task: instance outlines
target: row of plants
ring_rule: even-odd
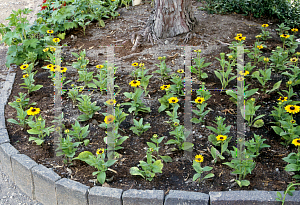
[[[267,90],[266,84],[270,79],[272,73],[280,73],[289,77],[287,84],[288,90],[284,90],[286,96],[281,93],[278,99],[278,107],[271,113],[275,120],[273,128],[276,133],[283,137],[285,145],[300,145],[299,131],[300,127],[292,117],[300,111],[299,101],[293,101],[292,97],[296,94],[292,88],[300,83],[299,77],[298,56],[294,48],[297,44],[294,40],[294,36],[287,33],[290,28],[283,27],[278,30],[283,42],[283,47],[277,47],[269,58],[262,56],[262,48],[266,47],[262,42],[268,38],[265,28],[269,26],[265,23],[262,27],[262,33],[258,36],[253,48],[245,51],[250,59],[242,71],[235,75],[233,71],[237,63],[237,46],[243,46],[246,37],[239,33],[229,47],[233,52],[227,54],[227,61],[225,58],[226,54],[221,52],[219,60],[222,70],[216,70],[215,74],[220,80],[224,91],[229,82],[234,79],[242,81],[248,78],[257,79],[261,84],[263,93],[270,93],[276,91],[282,82],[274,83],[273,89]],[[114,110],[114,114],[102,113],[105,117],[104,122],[99,126],[107,130],[107,137],[103,139],[108,146],[106,155],[103,147],[98,149],[96,155],[88,151],[81,152],[78,156],[74,158],[78,145],[83,143],[87,146],[90,141],[86,139],[89,133],[88,126],[83,126],[77,121],[72,126],[73,130],[65,129],[61,137],[58,155],[65,155],[65,163],[70,165],[75,158],[84,161],[98,170],[92,174],[97,176],[98,181],[103,184],[106,177],[105,173],[118,159],[118,150],[123,149],[122,143],[130,137],[119,134],[119,126],[129,114],[124,112],[122,106],[128,106],[128,112],[136,115],[141,112],[148,113],[152,110],[142,102],[142,97],[148,92],[147,87],[153,75],[147,75],[149,71],[144,64],[136,62],[132,64],[134,68],[131,74],[133,80],[128,84],[135,90],[122,94],[131,101],[115,105],[116,103],[114,96],[104,104],[110,109]],[[245,144],[245,149],[234,147],[230,151],[227,146],[232,138],[228,136],[231,126],[224,124],[225,118],[218,116],[215,121],[216,127],[207,126],[214,134],[209,135],[208,139],[213,145],[210,151],[215,163],[222,162],[234,170],[233,174],[237,175],[236,181],[239,186],[247,186],[251,183],[244,178],[255,169],[255,160],[262,148],[269,147],[259,135],[254,134],[254,138],[246,141],[242,138],[238,138],[238,144]],[[158,112],[164,112],[169,119],[167,122],[171,128],[169,135],[175,139],[169,139],[163,144],[172,145],[178,150],[191,150],[195,144],[185,141],[188,135],[179,119],[178,110],[180,106],[178,102],[184,95],[184,70],[180,69],[175,73],[166,65],[165,57],[159,57],[158,69],[151,74],[157,73],[162,84],[160,88],[165,94],[159,99],[160,105]],[[97,86],[93,78],[93,72],[88,72],[88,60],[85,55],[85,50],[79,54],[73,53],[77,60],[72,66],[78,70],[78,83],[83,82],[80,88],[76,86],[68,91],[68,96],[83,114],[79,116],[78,120],[83,122],[91,119],[100,108],[88,95],[77,95],[85,87],[99,87],[102,92],[107,88],[107,73],[109,69],[118,70],[107,66],[107,64],[95,66],[100,73],[96,74],[104,77],[98,79],[103,87]],[[29,140],[34,140],[39,146],[44,142],[44,138],[54,131],[54,126],[45,127],[45,121],[41,115],[37,117],[40,112],[39,108],[33,103],[29,104],[29,98],[24,94],[20,93],[15,102],[9,103],[12,107],[16,108],[18,121],[10,118],[8,121],[22,126],[26,129],[27,124],[30,128],[27,132],[38,137],[30,137]],[[129,172],[133,175],[138,175],[150,181],[154,178],[156,173],[162,173],[163,163],[171,163],[173,159],[169,156],[161,156],[159,150],[162,142],[167,137],[154,135],[148,145],[146,162],[140,161],[139,167],[132,167]],[[238,89],[237,93],[225,91],[236,104],[240,96],[244,96],[245,107],[240,109],[248,126],[259,128],[263,125],[262,115],[256,116],[256,112],[260,106],[255,105],[255,98],[249,98],[259,90],[257,89],[247,90],[248,84],[243,90]],[[196,98],[191,103],[195,104],[193,111],[194,117],[190,121],[196,124],[204,122],[206,114],[210,112],[205,102],[211,97],[210,92],[202,84],[202,88],[196,91]],[[34,63],[22,65],[24,84],[29,93],[37,90],[42,86],[34,85]],[[203,172],[209,171],[213,168],[208,166],[200,167],[204,159],[203,155],[197,154],[194,160],[193,167],[196,173],[192,179],[200,181],[215,176],[211,173],[202,176]],[[49,57],[51,63],[44,67],[49,70],[50,78],[54,79],[54,74],[62,74],[62,84],[72,83],[68,81],[64,82],[67,68],[55,65],[51,48],[44,51]],[[207,77],[201,69],[210,65],[201,56],[201,50],[195,50],[196,56],[191,70],[201,81]],[[144,124],[143,117],[139,120],[133,119],[134,125],[129,129],[138,136],[142,136],[152,126],[148,123]],[[285,171],[299,171],[299,154],[292,153],[282,159],[290,164],[286,166]],[[252,72],[262,62],[264,69]],[[278,59],[283,52],[286,56],[283,61]],[[225,162],[226,156],[231,156],[231,161]],[[293,177],[298,180],[298,174]],[[291,31],[296,32],[296,28]]]

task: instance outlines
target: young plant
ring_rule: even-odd
[[[75,108],[77,99],[78,99],[78,89],[77,88],[73,88],[69,90],[68,91],[68,98],[72,100],[73,108]]]
[[[210,109],[205,111],[204,113],[204,111],[205,107],[206,109],[207,103],[203,103],[205,100],[205,98],[201,97],[197,97],[194,102],[193,100],[192,103],[196,103],[197,105],[198,110],[192,110],[192,112],[196,114],[198,117],[199,115],[199,119],[198,119],[194,117],[191,120],[191,122],[198,124],[198,123],[202,123],[204,122],[204,118],[210,111]]]
[[[264,141],[267,139],[262,139],[260,135],[258,135],[254,134],[254,140],[253,138],[250,140],[245,142],[245,146],[247,147],[247,150],[254,154],[257,157],[258,156],[261,149],[270,147],[270,145],[264,144]]]
[[[271,90],[267,91],[267,87],[266,83],[270,80],[271,80],[271,72],[272,68],[268,68],[270,69],[264,69],[266,70],[259,69],[259,71],[257,71],[253,72],[252,77],[257,78],[260,83],[263,87],[262,91],[265,93],[270,93],[276,90],[280,87],[282,81],[280,81],[274,84],[273,88]]]
[[[255,106],[255,98],[251,98],[250,100],[247,100],[245,107],[239,108],[241,109],[241,113],[244,113],[243,118],[248,121],[248,126],[250,127],[252,126],[258,128],[263,126],[264,124],[263,120],[261,119],[259,119],[266,115],[264,114],[260,115],[254,118],[255,112],[259,109],[260,105],[259,106]]]
[[[294,140],[293,138],[292,144],[296,146],[298,148],[298,152],[296,153],[291,153],[286,157],[283,158],[284,161],[290,163],[285,167],[285,171],[290,172],[296,172],[300,171],[300,138],[295,138]],[[293,178],[298,180],[300,179],[300,175],[298,174],[297,174],[292,177]]]
[[[141,97],[143,93],[143,90],[140,88],[137,89],[136,88],[134,93],[130,92],[131,93],[125,92],[124,94],[125,96],[134,101],[130,102],[122,103],[122,105],[128,105],[132,106],[127,110],[131,113],[134,112],[136,116],[140,110],[140,112],[151,112],[150,107],[146,107],[144,103],[142,101]],[[134,81],[136,80],[132,81],[131,80],[132,85],[140,85],[140,81]]]
[[[280,72],[278,71],[283,71],[287,69],[288,57],[288,52],[286,51],[282,48],[278,46],[277,45],[276,50],[272,51],[272,54],[269,59],[270,59],[271,62],[270,67],[275,70],[276,73]]]
[[[212,64],[211,62],[207,63],[205,63],[205,57],[201,58],[200,54],[201,52],[201,50],[193,50],[197,53],[197,57],[193,59],[195,64],[191,69],[191,72],[196,74],[200,82],[203,78],[207,78],[208,76],[207,74],[201,71],[201,69],[210,65],[211,64]]]
[[[35,72],[36,73],[31,73],[26,77],[22,79],[24,79],[24,83],[23,83],[19,85],[24,85],[26,86],[20,88],[24,88],[28,89],[28,94],[30,94],[30,93],[38,90],[44,86],[40,85],[34,85],[35,80],[34,79],[34,75],[37,73]]]
[[[269,31],[266,31],[266,27],[270,26],[267,24],[262,24],[261,29],[262,33],[260,33],[260,35],[262,39],[263,40],[265,41],[269,38],[273,38],[269,36]]]
[[[31,107],[27,112],[28,115],[31,115],[35,116],[35,121],[31,120],[28,120],[27,125],[32,129],[30,129],[26,131],[30,134],[38,135],[38,137],[29,137],[29,141],[35,141],[37,145],[41,145],[44,141],[44,139],[45,137],[50,135],[50,133],[54,131],[54,125],[53,125],[50,127],[45,127],[45,121],[42,117],[41,114],[38,118],[34,115],[37,115],[40,111],[40,109]]]
[[[229,78],[230,75],[235,75],[232,72],[233,70],[231,66],[233,65],[229,63],[229,62],[225,60],[225,53],[220,53],[221,59],[217,58],[215,59],[219,60],[222,68],[222,70],[220,70],[214,71],[215,75],[220,79],[222,86],[222,90],[226,88],[228,86],[229,82],[235,79],[237,77],[235,76],[231,76],[233,77]],[[227,69],[225,72],[225,65],[227,65]]]
[[[157,73],[160,74],[160,77],[163,82],[167,79],[169,78],[169,73],[172,71],[171,68],[168,68],[165,62],[166,57],[165,56],[163,57],[158,57],[158,59],[160,62],[160,64],[157,64],[155,65],[159,67],[159,70],[153,72],[153,73]]]
[[[176,144],[180,151],[181,150],[187,150],[191,149],[194,145],[194,144],[190,142],[186,142],[186,139],[189,134],[189,132],[183,130],[185,129],[183,125],[178,125],[173,131],[169,132],[171,134],[169,135],[174,135],[175,139],[168,140],[165,144]]]
[[[287,188],[284,192],[284,196],[282,197],[281,193],[277,191],[277,194],[278,198],[277,196],[276,201],[278,201],[282,202],[282,205],[284,205],[286,196],[288,193],[291,196],[293,196],[293,192],[295,191],[295,186],[299,186],[300,184],[300,183],[295,183],[291,182],[287,187]]]
[[[133,118],[134,126],[130,127],[130,130],[134,131],[132,132],[139,136],[145,132],[150,128],[151,128],[151,127],[150,123],[145,123],[147,124],[143,125],[143,118],[142,118],[138,121],[134,119]]]
[[[79,54],[72,52],[71,52],[73,56],[75,56],[77,58],[77,62],[74,62],[72,65],[72,67],[76,68],[78,71],[82,71],[89,63],[89,61],[90,60],[86,59],[86,53],[85,48],[84,50],[79,53],[81,54]]]
[[[199,184],[202,180],[214,177],[214,174],[212,173],[210,173],[206,175],[202,178],[201,176],[204,172],[209,171],[210,171],[214,168],[212,167],[206,166],[202,168],[201,166],[201,162],[202,163],[204,159],[202,155],[198,154],[200,155],[196,155],[194,161],[193,159],[193,164],[192,166],[197,173],[193,175],[193,181],[198,181]]]
[[[80,102],[78,105],[78,109],[82,112],[86,114],[84,114],[79,116],[78,119],[80,121],[86,121],[92,118],[95,113],[96,112],[101,109],[99,106],[96,106],[96,101],[92,103],[91,100],[91,98],[87,95],[81,95],[78,97],[78,101]]]
[[[103,148],[99,148],[101,149],[98,149],[95,157],[92,153],[88,151],[81,152],[78,156],[79,157],[75,157],[73,160],[77,159],[85,162],[91,166],[95,167],[98,170],[94,172],[93,171],[92,176],[97,175],[97,179],[99,183],[104,184],[106,180],[106,171],[109,170],[114,172],[116,172],[108,167],[110,167],[118,160],[109,160],[105,161],[105,152]]]
[[[159,155],[159,149],[160,149],[159,145],[162,141],[164,138],[165,137],[160,137],[159,139],[157,134],[154,134],[150,140],[153,142],[147,142],[148,147],[151,149],[152,149],[157,152],[157,156],[161,158],[164,162],[172,162],[172,158],[169,156],[165,156]]]
[[[258,88],[249,90],[247,90],[248,88],[251,84],[247,84],[244,88],[243,90],[239,85],[237,88],[237,93],[232,90],[227,90],[226,93],[227,95],[231,96],[230,100],[236,104],[237,104],[237,100],[239,96],[239,100],[243,100],[242,99],[246,100],[251,96],[256,93],[259,89]]]
[[[74,156],[76,151],[77,151],[77,147],[83,142],[72,142],[73,138],[69,136],[69,131],[68,129],[64,131],[67,135],[66,138],[61,137],[59,147],[55,150],[58,151],[55,156],[60,156],[64,155],[66,159],[64,159],[64,163],[72,165],[71,161]]]
[[[222,160],[226,159],[225,158],[223,155],[224,152],[230,153],[228,149],[228,144],[232,137],[229,138],[225,135],[219,135],[214,138],[210,135],[209,137],[209,141],[214,145],[216,146],[220,146],[221,148],[221,152],[219,152],[216,148],[212,146],[210,151],[212,156],[214,160],[214,163],[216,163],[219,157]]]
[[[76,124],[72,125],[73,130],[69,131],[68,135],[70,135],[74,137],[75,137],[76,140],[81,142],[82,141],[87,137],[90,131],[87,129],[89,129],[89,125],[85,126],[86,127],[81,127],[78,121],[76,120],[75,119],[75,123]]]
[[[149,148],[147,151],[147,162],[143,161],[139,161],[139,166],[143,169],[141,170],[137,167],[131,167],[130,170],[130,174],[133,175],[138,175],[149,181],[152,181],[155,176],[156,173],[162,173],[163,164],[162,164],[161,160],[155,160],[152,155],[153,149]]]
[[[17,110],[17,114],[16,118],[20,120],[18,121],[14,119],[8,119],[7,121],[11,123],[16,124],[22,127],[23,129],[26,128],[27,122],[31,120],[32,120],[33,116],[31,116],[27,119],[26,120],[27,114],[27,112],[20,107],[16,107],[15,109]]]
[[[179,96],[184,96],[184,78],[183,78],[180,76],[176,74],[172,74],[171,77],[170,81],[174,83],[170,86],[169,91],[170,92],[174,93],[174,95]]]

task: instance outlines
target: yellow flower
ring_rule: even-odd
[[[196,155],[195,157],[195,161],[200,163],[203,162],[204,158],[202,155]]]
[[[228,58],[231,59],[234,57],[231,55],[229,55]]]
[[[194,50],[194,52],[201,53],[201,49],[197,49],[199,50]]]
[[[287,84],[291,85],[293,82],[292,81],[288,81]]]
[[[153,134],[153,138],[157,138],[159,136],[157,134]]]
[[[249,74],[249,71],[245,70],[247,71],[241,71],[240,70],[239,75],[244,75],[245,76]]]
[[[297,62],[299,60],[295,57],[294,57],[289,60],[292,62]]]
[[[164,89],[168,90],[170,87],[170,85],[164,85],[159,88],[162,90],[166,90]]]
[[[254,36],[257,38],[261,38],[263,36],[259,35]]]
[[[113,115],[109,115],[105,117],[104,122],[107,124],[109,124],[115,120],[115,117]]]
[[[135,62],[131,65],[135,67],[139,65],[137,62]]]
[[[22,78],[25,78],[30,77],[28,76],[30,75],[26,74],[22,76],[24,77]]]
[[[279,97],[278,101],[285,102],[283,101],[287,101],[287,97],[286,97],[280,96],[282,97]]]
[[[102,65],[96,65],[96,68],[101,69],[105,66]]]
[[[289,38],[291,36],[287,34],[283,34],[281,35],[280,36],[280,37],[285,38]]]
[[[293,118],[290,122],[293,124],[297,123],[296,122]]]
[[[239,81],[243,81],[244,79],[244,77],[240,76],[236,79]]]
[[[65,73],[67,70],[67,68],[65,67],[61,67],[60,70],[61,73]]]
[[[163,57],[158,57],[158,60],[163,60]]]
[[[293,144],[296,146],[300,146],[300,138],[297,138],[293,140],[292,143]]]
[[[53,30],[47,30],[47,33],[52,34],[53,32]]]
[[[104,148],[99,148],[101,149],[97,149],[96,154],[99,155],[103,154],[104,152]]]
[[[15,102],[21,102],[21,99],[19,98],[15,100],[17,101]]]
[[[180,124],[178,122],[174,122],[173,126],[174,125],[176,127]]]
[[[66,134],[70,132],[69,129],[66,129],[65,132]]]
[[[27,112],[28,115],[34,115],[32,116],[39,114],[40,110],[41,109],[37,108],[30,107],[30,108]]]
[[[144,67],[144,63],[140,63],[139,66],[140,67]]]
[[[23,70],[27,69],[29,65],[27,64],[22,64],[24,65],[20,66],[20,69]]]
[[[242,34],[240,33],[238,33],[237,36],[242,36]]]
[[[197,97],[195,100],[196,103],[201,104],[206,100],[202,97]]]
[[[178,98],[176,97],[173,97],[169,98],[168,102],[169,100],[169,103],[177,103],[178,102]]]
[[[47,52],[49,49],[50,48],[47,48],[43,49],[43,52]]]
[[[56,48],[52,47],[50,47],[50,51],[53,52],[57,51],[56,50]]]
[[[177,72],[180,73],[184,73],[184,70],[182,69],[178,69]]]
[[[237,36],[235,38],[236,40],[241,41],[246,39],[246,37],[242,37],[242,34],[237,34]]]
[[[285,108],[285,110],[289,113],[295,114],[299,112],[300,111],[300,107],[295,105],[287,105]]]
[[[106,103],[110,105],[112,105],[116,104],[116,100],[110,99],[111,100],[107,100]]]
[[[270,25],[266,24],[262,24],[262,27],[268,27]]]
[[[60,39],[58,38],[54,38],[53,41],[55,43],[59,43],[60,41]]]
[[[298,29],[296,28],[291,29],[292,32],[298,32]]]
[[[262,49],[264,47],[262,45],[258,45],[257,47],[258,49]]]
[[[296,52],[296,55],[299,56],[300,54],[300,52]]]
[[[223,135],[219,135],[216,137],[217,141],[225,141],[227,138],[227,136]]]
[[[264,62],[269,62],[269,58],[264,58]]]
[[[136,87],[140,85],[140,81],[134,80],[129,83],[132,87]]]
[[[47,69],[50,69],[55,66],[53,64],[49,64],[45,67],[47,67]]]

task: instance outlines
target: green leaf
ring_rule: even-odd
[[[19,122],[14,119],[8,119],[7,121],[14,124],[18,124],[19,126]]]
[[[78,155],[79,156],[73,159],[79,159],[80,160],[84,159],[88,159],[90,155],[91,156],[95,156],[90,152],[88,151],[84,151],[82,152]]]
[[[300,166],[299,166],[296,164],[289,164],[285,167],[285,171],[293,172],[294,171],[299,171],[300,167]]]
[[[162,171],[161,171],[163,167],[163,165],[161,161],[162,160],[157,160],[153,163],[153,167],[152,171],[156,173],[162,173]]]
[[[145,178],[143,174],[141,172],[137,167],[131,167],[130,170],[130,174],[133,175],[138,175],[143,177],[144,178]]]
[[[87,146],[90,142],[90,140],[89,139],[85,139],[84,141],[84,145]]]
[[[105,24],[103,20],[99,20],[99,23],[101,27],[105,27]]]
[[[172,162],[172,158],[169,156],[163,156],[159,155],[164,162]]]
[[[191,149],[194,145],[193,143],[189,142],[184,142],[182,145],[182,150],[187,150]]]
[[[194,181],[195,181],[202,175],[200,173],[196,173],[195,175],[194,173],[193,180]]]
[[[39,42],[39,40],[37,39],[27,39],[23,41],[23,45],[27,47],[29,47],[36,48],[36,47]]]
[[[40,134],[40,131],[38,130],[32,129],[30,129],[26,131],[30,134]]]
[[[102,184],[104,184],[106,177],[106,173],[104,172],[100,172],[97,176],[97,180]]]
[[[253,125],[253,127],[258,128],[262,127],[264,125],[264,121],[261,119],[257,120],[256,120]]]
[[[210,173],[206,175],[203,179],[205,179],[214,177],[214,174],[212,173]]]

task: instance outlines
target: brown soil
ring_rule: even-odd
[[[162,84],[155,73],[154,77],[150,80],[149,89],[150,98],[145,98],[146,104],[151,107],[151,114],[139,114],[137,118],[143,117],[145,122],[150,122],[151,128],[139,138],[128,129],[133,125],[134,114],[130,114],[122,124],[120,128],[124,131],[121,135],[130,137],[123,143],[124,149],[120,150],[121,158],[111,168],[117,171],[117,174],[108,173],[108,178],[114,176],[113,180],[105,185],[126,190],[133,188],[140,189],[159,189],[167,192],[172,189],[197,191],[205,193],[212,191],[239,190],[284,190],[292,178],[284,169],[286,163],[281,159],[296,149],[292,147],[287,148],[280,144],[281,138],[273,132],[270,122],[275,120],[268,116],[280,95],[273,93],[269,96],[260,95],[256,94],[257,104],[261,106],[256,115],[267,114],[264,118],[265,124],[262,128],[257,129],[253,128],[246,133],[246,139],[253,137],[253,133],[261,135],[271,147],[263,149],[256,160],[256,167],[252,173],[245,178],[251,182],[250,186],[241,188],[234,182],[235,176],[230,174],[233,170],[219,162],[214,164],[208,149],[211,145],[207,138],[211,131],[203,126],[193,123],[193,141],[195,145],[192,155],[203,154],[205,159],[202,165],[213,167],[214,177],[199,184],[191,180],[195,172],[192,167],[192,162],[183,157],[183,151],[171,152],[170,149],[174,147],[163,144],[172,138],[169,134],[170,128],[168,124],[164,123],[168,118],[164,112],[158,113],[159,103],[157,99],[163,96],[165,92],[158,89]],[[121,16],[115,20],[107,20],[105,29],[99,28],[95,22],[88,26],[85,37],[80,29],[70,31],[61,43],[69,45],[63,48],[63,65],[68,67],[67,79],[71,79],[73,84],[80,85],[76,80],[78,74],[69,66],[75,59],[71,53],[86,49],[90,63],[89,67],[92,71],[95,65],[104,63],[106,59],[105,48],[99,46],[120,45],[115,48],[115,62],[117,69],[115,83],[123,89],[116,97],[117,103],[123,103],[125,99],[123,92],[132,91],[128,84],[133,79],[130,75],[132,62],[142,62],[152,71],[157,69],[157,56],[167,56],[167,64],[175,71],[179,68],[183,68],[184,52],[182,46],[185,35],[162,40],[171,48],[164,51],[165,45],[152,45],[146,42],[133,53],[130,38],[132,32],[141,30],[152,9],[149,3],[140,6],[120,9]],[[256,35],[260,34],[260,24],[268,23],[272,38],[266,42],[267,48],[263,50],[265,56],[270,56],[271,51],[281,42],[274,32],[275,23],[267,19],[247,20],[243,15],[210,15],[205,12],[195,9],[202,4],[193,1],[196,17],[200,21],[195,31],[196,35],[189,41],[187,45],[202,49],[207,61],[213,64],[204,70],[210,75],[205,81],[207,88],[212,89],[220,89],[221,85],[218,79],[214,76],[213,71],[220,66],[215,57],[219,57],[220,52],[230,52],[225,43],[231,43],[238,32],[247,37],[245,45],[250,46],[254,44]],[[66,177],[90,186],[99,185],[92,174],[96,170],[85,163],[75,160],[72,166],[66,166],[60,157],[55,157],[53,146],[53,136],[46,137],[43,146],[38,146],[33,142],[28,141],[29,135],[26,131],[10,123],[6,122],[8,132],[13,146],[23,154],[27,155],[37,162],[55,171],[62,177]],[[173,158],[173,163],[164,163],[163,174],[157,174],[151,183],[139,177],[130,175],[129,168],[138,165],[139,161],[145,159],[147,143],[153,134],[161,136],[166,136],[160,150],[162,155],[168,154]],[[233,137],[228,148],[236,145],[236,106],[229,100],[229,96],[216,90],[211,90],[212,96],[207,103],[211,111],[206,117],[205,125],[214,126],[215,116],[227,117],[225,123],[232,126],[229,135]],[[107,112],[104,103],[106,96],[102,96],[98,91],[86,90],[84,94],[92,94],[92,101],[96,101],[101,110],[89,121],[81,123],[82,127],[89,124],[90,133],[88,137],[91,143],[87,146],[79,146],[75,156],[81,152],[87,150],[95,153],[97,148],[106,147],[102,137],[106,137],[105,130],[97,126],[104,121],[104,116],[100,113]],[[44,87],[30,95],[30,102],[36,102],[49,126],[54,114],[53,89],[49,74],[40,68],[48,62],[40,62],[37,67],[36,84],[40,84]],[[77,109],[73,109],[71,100],[65,96],[62,97],[65,127],[70,129],[76,117],[82,113]],[[27,92],[18,85],[23,83],[21,70],[17,68],[15,81],[9,102],[14,101],[19,92]],[[9,106],[5,107],[5,119],[16,118],[16,111]],[[180,107],[179,114],[181,122],[183,122],[184,104],[184,97],[179,100]],[[255,80],[245,82],[252,84],[251,88],[261,88],[259,83]],[[198,81],[193,79],[193,89],[197,89],[199,85]],[[228,89],[234,88],[236,81],[229,84]],[[273,85],[278,79],[273,78],[269,83]],[[300,117],[299,112],[295,117],[300,124]],[[124,111],[128,114],[128,106],[124,106]],[[195,92],[192,93],[192,101],[196,98]],[[292,100],[299,100],[299,93]],[[230,156],[226,155],[226,161],[230,161]],[[282,77],[284,86],[287,79]],[[177,57],[171,58],[177,53]],[[66,88],[70,88],[70,82]],[[232,109],[231,113],[226,111]]]

